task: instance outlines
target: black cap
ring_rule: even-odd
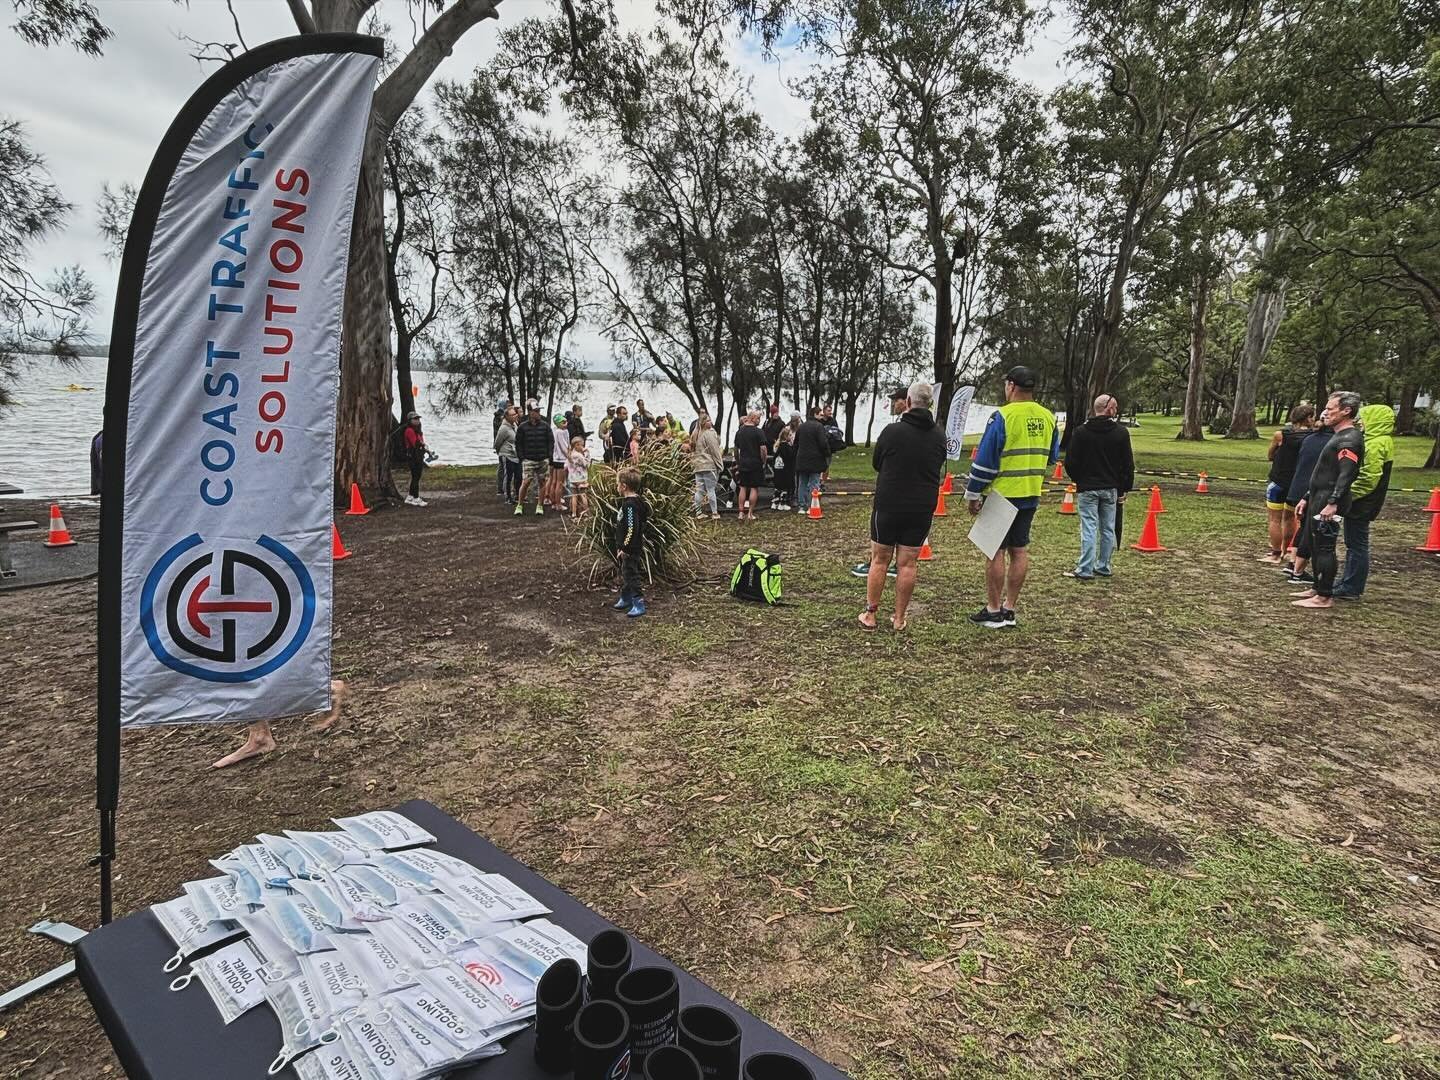
[[[902,399],[908,399],[908,387],[898,386],[890,391],[889,398],[892,401]]]
[[[1009,370],[1005,377],[1005,381],[1014,383],[1018,387],[1024,389],[1032,389],[1036,386],[1037,380],[1035,373],[1029,367],[1018,365]]]

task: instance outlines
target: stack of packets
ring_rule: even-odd
[[[587,946],[545,917],[551,910],[505,878],[423,846],[436,838],[402,815],[385,811],[334,820],[341,831],[266,833],[211,862],[222,875],[184,884],[184,895],[150,909],[179,950],[164,967],[173,972],[199,951],[224,944],[196,961],[170,985],[177,992],[198,980],[227,1024],[254,1007],[267,1003],[279,1020],[283,1042],[269,1070],[273,1076],[291,1064],[301,1080],[419,1080],[503,1052],[501,1040],[527,1026],[534,1016],[536,984],[549,965],[568,956],[585,967]]]

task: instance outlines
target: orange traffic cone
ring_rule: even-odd
[[[1429,502],[1423,512],[1436,513],[1440,513],[1440,487],[1436,487],[1432,489]]]
[[[1208,474],[1204,472],[1200,472],[1198,481],[1195,492],[1200,494],[1209,493],[1208,478]]]
[[[917,561],[932,561],[933,557],[933,553],[928,536],[927,536],[917,556]]]
[[[338,531],[338,527],[332,521],[332,561],[339,561],[349,557],[354,553],[345,548],[340,535]]]
[[[1151,513],[1164,513],[1167,511],[1162,504],[1160,486],[1154,485],[1151,489],[1150,501],[1147,510]]]
[[[811,504],[808,511],[808,518],[816,520],[823,518],[823,512],[821,506],[820,493],[818,489],[812,492],[812,497]]]
[[[970,460],[973,461],[977,459],[978,455],[978,443],[972,447],[972,452],[970,456]]]
[[[949,495],[953,493],[952,475],[947,472],[944,477],[940,490],[942,494]]]
[[[352,483],[349,509],[345,513],[349,516],[356,516],[368,514],[370,510],[365,504],[358,483]]]
[[[947,516],[946,503],[946,493],[942,485],[937,494],[937,503],[932,515],[935,517],[942,517]]]
[[[50,518],[48,539],[42,545],[49,548],[55,548],[75,545],[76,541],[71,537],[58,504],[52,504],[50,511]]]
[[[1052,475],[1052,479],[1058,481],[1063,479],[1063,462],[1057,461]]]
[[[412,384],[412,400],[418,398],[419,394],[418,385]]]
[[[1059,509],[1059,513],[1065,515],[1073,515],[1077,513],[1075,496],[1076,492],[1076,486],[1072,484],[1067,486]]]
[[[1432,514],[1430,526],[1426,542],[1414,550],[1427,553],[1440,553],[1440,511]]]
[[[1139,542],[1130,546],[1134,549],[1143,552],[1157,552],[1169,550],[1160,544],[1158,533],[1158,514],[1163,511],[1157,510],[1152,505],[1147,514],[1147,518]]]

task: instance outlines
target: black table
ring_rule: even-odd
[[[130,1080],[262,1080],[282,1041],[278,1022],[267,1005],[259,1005],[226,1026],[198,982],[183,992],[171,993],[167,987],[174,975],[162,972],[162,965],[175,949],[152,914],[145,909],[92,932],[76,944],[78,975]],[[428,802],[412,801],[395,808],[437,837],[434,847],[486,871],[502,874],[554,910],[551,919],[585,942],[613,925]],[[839,1080],[845,1075],[640,943],[634,941],[634,966],[659,965],[676,969],[680,981],[682,1006],[702,1003],[724,1007],[741,1025],[743,1055],[764,1051],[789,1052],[808,1063],[818,1080]],[[506,1053],[453,1074],[464,1080],[553,1080],[533,1063],[533,1026],[508,1040]],[[295,1080],[294,1070],[287,1068],[279,1076]]]

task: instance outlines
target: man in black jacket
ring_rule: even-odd
[[[587,441],[589,433],[585,428],[582,417],[582,407],[579,403],[575,403],[569,413],[566,422],[567,432],[570,439],[579,438]]]
[[[1115,420],[1119,410],[1117,398],[1103,393],[1094,400],[1094,414],[1072,434],[1064,468],[1077,489],[1077,507],[1080,519],[1080,557],[1075,569],[1064,572],[1064,576],[1080,580],[1112,576],[1111,559],[1115,544],[1115,522],[1117,505],[1123,502],[1134,481],[1134,462],[1128,431]]]
[[[796,434],[796,456],[797,488],[796,509],[798,513],[807,513],[814,492],[820,489],[822,475],[828,470],[831,457],[830,445],[825,428],[819,417],[819,407],[812,407],[809,419],[801,424]]]
[[[908,388],[906,411],[898,422],[888,425],[876,441],[871,459],[877,475],[871,520],[871,559],[867,582],[867,605],[858,618],[861,628],[874,631],[879,601],[882,597],[892,553],[897,563],[895,606],[891,621],[897,632],[905,629],[908,606],[914,589],[919,551],[928,537],[946,458],[946,441],[931,412],[933,390],[929,383],[919,382]]]
[[[528,404],[527,419],[516,428],[516,449],[522,465],[523,478],[513,515],[519,516],[523,513],[526,496],[533,486],[536,492],[535,515],[543,515],[542,493],[549,478],[550,463],[554,440],[550,428],[542,418],[538,401],[531,400]]]
[[[776,451],[776,441],[785,426],[785,421],[780,418],[780,408],[778,404],[771,404],[768,410],[768,418],[762,427],[761,431],[769,456],[773,458]]]
[[[1333,431],[1312,472],[1306,497],[1297,504],[1296,514],[1310,521],[1314,588],[1301,594],[1293,606],[1315,609],[1331,608],[1338,563],[1336,547],[1343,519],[1352,511],[1351,487],[1360,469],[1365,449],[1362,433],[1354,422],[1362,404],[1359,395],[1352,392],[1339,391],[1330,395],[1320,421]]]

